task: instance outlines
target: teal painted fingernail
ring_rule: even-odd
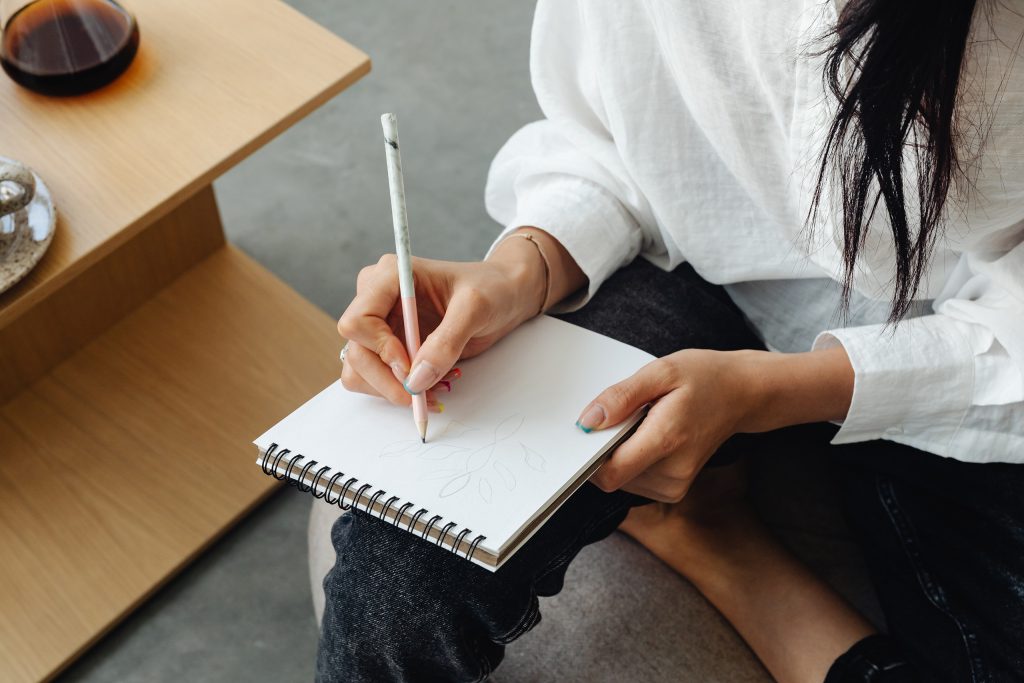
[[[605,421],[606,413],[602,406],[595,403],[587,407],[576,423],[576,426],[586,433],[589,433],[598,427]]]

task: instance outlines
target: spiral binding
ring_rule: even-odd
[[[331,467],[325,465],[313,470],[319,463],[313,459],[301,464],[305,456],[280,447],[273,442],[263,455],[260,465],[265,474],[295,486],[300,491],[307,492],[347,511],[354,506],[385,521],[388,510],[402,500],[399,496],[391,496],[386,499],[380,512],[374,514],[373,509],[378,500],[388,493],[382,489],[377,489],[370,497],[365,507],[357,505],[366,490],[374,487],[365,482],[352,492],[351,502],[345,502],[353,486],[359,484],[359,478],[350,477],[343,483],[340,493],[332,500],[329,494],[344,476],[342,472],[331,473]],[[459,525],[455,522],[447,522],[438,532],[436,544],[444,548],[444,539],[450,535],[453,539],[449,550],[457,554],[459,548],[472,531],[464,526],[456,535],[454,528]],[[429,540],[429,534],[434,527],[445,521],[442,515],[432,515],[428,520],[421,534],[421,538]],[[401,527],[401,521],[410,508],[416,508],[415,503],[406,500],[395,512],[394,525]],[[430,514],[426,508],[417,508],[406,527],[409,532],[415,533],[416,524],[421,517]],[[471,561],[478,546],[486,537],[478,534],[470,544],[464,556]],[[290,454],[284,474],[278,472],[279,467]],[[321,480],[329,476],[321,491],[317,490]],[[310,484],[304,481],[313,471]]]

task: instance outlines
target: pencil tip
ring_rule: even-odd
[[[421,442],[425,444],[425,437],[421,437]]]

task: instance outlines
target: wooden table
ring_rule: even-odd
[[[127,73],[110,87],[80,98],[56,99],[37,96],[0,77],[0,154],[20,159],[41,174],[52,190],[59,212],[58,232],[44,260],[27,279],[0,297],[0,682],[29,681],[52,677],[268,495],[276,483],[260,472],[250,440],[336,376],[338,343],[332,320],[224,240],[211,181],[221,173],[369,71],[367,56],[276,0],[131,0],[142,34],[140,53]]]

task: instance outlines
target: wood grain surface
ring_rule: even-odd
[[[212,187],[207,186],[168,214],[132,237],[88,268],[72,278],[5,326],[0,326],[0,404],[10,398],[194,265],[224,244],[224,236]]]
[[[142,33],[139,55],[125,74],[108,87],[78,98],[49,98],[31,93],[0,76],[0,154],[22,160],[42,175],[54,194],[59,226],[48,254],[25,280],[0,296],[0,681],[15,683],[51,678],[263,499],[276,485],[258,469],[252,439],[336,377],[339,343],[333,321],[235,248],[225,246],[210,182],[218,175],[370,70],[366,55],[276,0],[131,0]]]
[[[225,246],[0,408],[0,576],[0,682],[33,681],[52,676],[266,496],[277,482],[261,473],[250,441],[337,376],[339,341],[333,320],[232,246]]]
[[[58,229],[47,255],[26,280],[0,296],[0,327],[205,186],[218,175],[369,71],[367,56],[278,0],[134,0],[128,5],[138,19],[141,35],[139,54],[124,75],[105,88],[80,97],[56,98],[37,95],[0,76],[0,154],[18,159],[39,172],[51,188],[58,211]]]

